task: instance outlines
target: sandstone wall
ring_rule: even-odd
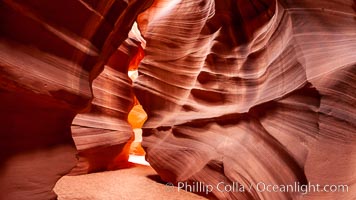
[[[149,116],[143,130],[143,144],[147,153],[146,158],[157,172],[167,181],[172,182],[187,181],[191,184],[199,182],[216,186],[220,182],[227,184],[238,183],[247,188],[252,185],[252,190],[243,192],[221,192],[214,190],[210,197],[224,199],[355,199],[356,142],[355,115],[356,23],[355,2],[350,0],[322,1],[313,0],[291,1],[286,0],[276,1],[208,0],[188,1],[156,1],[152,7],[140,16],[139,25],[147,42],[144,58],[139,67],[140,75],[135,83],[135,93]],[[273,185],[304,184],[310,182],[316,184],[347,184],[352,192],[338,193],[311,193],[304,195],[289,192],[281,193],[258,192],[256,186],[260,182]]]
[[[88,111],[93,97],[92,90],[97,91],[91,87],[92,82],[99,74],[110,57],[125,39],[138,13],[149,6],[150,1],[127,1],[119,0],[115,1],[107,0],[103,1],[81,0],[46,1],[42,0],[34,1],[6,0],[0,2],[0,173],[0,199],[12,200],[41,199],[57,199],[52,189],[59,178],[69,172],[77,164],[76,149],[71,134],[71,128],[72,120],[78,112]],[[117,144],[117,140],[126,140],[129,136],[114,133],[121,136],[112,144]],[[113,71],[108,68],[103,76],[108,76]],[[106,138],[101,136],[96,143],[100,144]],[[116,73],[111,79],[120,79]],[[129,96],[127,90],[122,92]]]

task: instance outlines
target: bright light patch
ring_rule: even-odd
[[[150,166],[150,164],[145,160],[145,156],[129,155],[129,157],[128,161],[134,163],[143,165]]]

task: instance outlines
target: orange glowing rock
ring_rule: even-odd
[[[138,68],[139,63],[140,63],[144,56],[144,51],[142,47],[140,46],[139,46],[136,54],[132,59],[129,64],[129,66],[128,70],[137,70]]]
[[[147,120],[147,115],[145,111],[143,109],[141,105],[135,105],[130,112],[128,116],[128,121],[131,125],[133,129],[137,128],[141,128],[146,120]]]
[[[139,103],[135,97],[135,104],[136,104],[132,109],[128,115],[128,121],[131,126],[132,126],[134,133],[134,140],[131,145],[129,154],[140,155],[145,155],[145,152],[141,145],[142,139],[142,132],[141,128],[146,120],[147,120],[147,115],[145,111],[144,111],[142,107]]]
[[[130,151],[129,154],[133,155],[137,155],[141,156],[145,155],[145,152],[142,146],[141,147],[141,142],[133,142],[131,145]]]
[[[131,150],[132,142],[134,139],[132,136],[131,138],[123,147],[120,152],[115,158],[112,162],[110,162],[107,168],[108,170],[112,170],[128,168],[133,166],[133,163],[129,162],[128,159],[129,158],[129,154],[131,154]]]
[[[134,140],[131,144],[130,151],[129,153],[132,155],[141,155],[141,156],[145,155],[145,152],[142,146],[141,147],[142,137],[142,129],[135,129],[133,130],[134,132]]]

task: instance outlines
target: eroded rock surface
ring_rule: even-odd
[[[141,15],[138,23],[146,40],[145,56],[140,65],[139,70],[140,75],[135,83],[135,93],[148,115],[143,131],[143,145],[146,149],[146,158],[163,179],[174,183],[185,181],[191,184],[198,182],[216,186],[222,181],[226,184],[239,183],[245,188],[253,187],[243,192],[221,192],[216,189],[209,194],[211,198],[232,199],[354,199],[356,195],[355,187],[356,149],[355,115],[356,24],[355,2],[350,0],[324,1],[305,0],[301,1],[255,1],[209,0],[189,1],[163,1],[156,1],[151,8]],[[274,185],[307,184],[345,184],[349,186],[349,192],[311,192],[304,195],[299,192],[259,192],[256,185],[261,182]]]
[[[42,0],[36,1],[5,0],[0,2],[0,152],[0,199],[12,200],[57,199],[52,189],[59,178],[70,171],[76,164],[76,150],[71,134],[71,123],[76,114],[88,110],[93,96],[92,92],[91,83],[99,74],[110,57],[127,37],[129,31],[138,13],[149,6],[150,1],[86,1],[68,0],[55,2]],[[107,143],[106,136],[98,139],[98,144]],[[128,138],[127,134],[115,140],[124,140]],[[117,134],[109,129],[106,135]],[[102,76],[112,73],[108,68]],[[128,91],[120,91],[129,96]],[[107,77],[110,84],[111,77]],[[117,82],[121,87],[125,85]],[[87,131],[85,128],[79,131]]]
[[[98,171],[110,170],[120,168],[124,168],[127,164],[130,145],[134,137],[133,131],[128,119],[128,115],[134,105],[134,97],[132,89],[132,82],[128,75],[128,70],[132,59],[133,61],[140,47],[141,42],[128,38],[112,56],[103,71],[93,83],[93,89],[94,99],[89,111],[82,114],[77,115],[74,120],[72,126],[73,138],[79,153],[79,162],[76,168],[70,174],[81,174]]]
[[[216,187],[209,195],[211,199],[355,199],[356,142],[355,123],[355,95],[356,37],[355,2],[351,0],[322,1],[314,0],[289,1],[257,0],[246,1],[242,0],[157,0],[149,10],[141,15],[138,23],[146,41],[145,57],[140,65],[138,78],[135,84],[135,94],[149,116],[142,133],[148,161],[164,180],[171,182],[186,181],[190,184],[199,182],[210,185],[239,183],[247,189],[243,192],[219,192]],[[71,135],[71,127],[78,150],[80,162],[72,172],[81,173],[116,168],[127,155],[125,145],[132,135],[132,130],[126,119],[134,101],[130,80],[127,75],[128,68],[135,68],[138,61],[131,53],[129,42],[122,45],[138,13],[149,6],[150,1],[129,0],[103,1],[89,0],[37,1],[3,0],[0,4],[0,173],[0,199],[14,200],[39,199],[56,199],[52,189],[56,181],[75,166],[77,152]],[[347,184],[350,192],[316,192],[303,195],[297,192],[259,192],[256,186],[260,182],[273,185],[304,184]],[[140,122],[132,128],[141,127]]]

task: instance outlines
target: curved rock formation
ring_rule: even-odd
[[[117,168],[127,159],[128,145],[133,134],[132,128],[140,128],[142,123],[127,123],[130,108],[136,104],[127,71],[136,67],[143,54],[138,42],[145,46],[145,56],[140,65],[139,74],[134,90],[148,117],[143,130],[143,143],[147,152],[146,158],[163,179],[172,183],[185,182],[187,187],[199,183],[214,187],[208,196],[213,199],[355,199],[356,137],[355,121],[356,22],[356,1],[348,0],[323,1],[319,0],[183,0],[156,0],[150,8],[139,17],[138,24],[145,40],[134,31],[128,34],[138,14],[150,5],[151,0],[63,0],[59,2],[40,0],[2,0],[0,6],[0,199],[12,200],[43,199],[57,199],[52,189],[56,181],[74,167],[77,161],[75,143],[79,151],[79,163],[72,173],[82,173]],[[271,185],[317,184],[348,185],[348,192],[261,192],[260,183]],[[206,194],[201,188],[190,189],[194,192]],[[139,119],[143,122],[146,116],[142,115]]]
[[[82,114],[77,115],[72,124],[73,139],[79,152],[79,162],[76,168],[70,174],[83,174],[96,171],[104,171],[110,169],[121,168],[127,166],[128,154],[131,142],[133,138],[133,131],[128,121],[128,115],[134,104],[134,97],[131,84],[132,82],[128,75],[128,69],[130,66],[130,61],[135,57],[138,52],[139,46],[139,42],[134,43],[134,40],[128,38],[112,56],[105,67],[104,70],[93,83],[93,91],[94,99],[89,111]]]
[[[210,198],[231,199],[354,199],[356,194],[355,189],[356,147],[355,117],[356,24],[355,2],[351,0],[321,1],[308,0],[294,1],[253,0],[249,1],[218,0],[178,1],[161,0],[155,2],[153,6],[141,15],[138,23],[146,42],[145,56],[139,67],[139,76],[135,84],[135,93],[148,115],[143,131],[143,145],[147,153],[146,158],[164,180],[175,183],[184,182],[191,185],[197,182],[216,187],[220,182],[226,185],[239,184],[246,189],[242,191],[221,192],[216,188],[209,194]],[[304,195],[300,192],[261,192],[258,183],[277,185],[309,184],[345,184],[349,186],[349,192],[310,192]]]
[[[139,12],[148,7],[150,1],[126,1],[122,0],[112,1],[66,0],[57,2],[40,0],[34,1],[5,0],[0,2],[0,133],[1,137],[0,144],[0,199],[14,200],[39,199],[57,199],[52,189],[59,178],[70,171],[76,165],[76,150],[72,139],[70,127],[73,119],[77,113],[88,109],[92,98],[91,83],[103,69],[109,58],[126,38],[129,31]],[[118,75],[107,69],[102,77],[117,81]],[[127,135],[121,137],[127,139]],[[103,103],[98,100],[97,104]],[[94,88],[94,92],[99,91]]]

